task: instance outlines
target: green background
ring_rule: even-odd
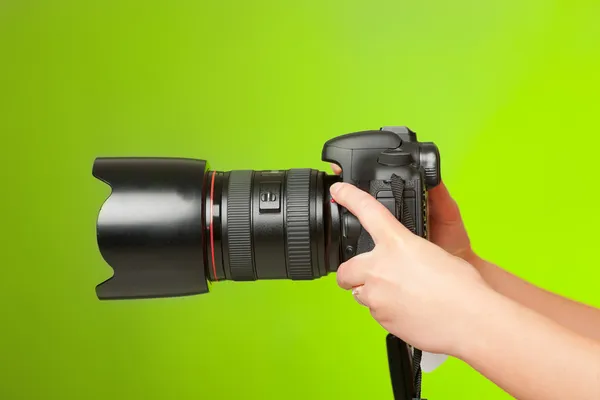
[[[95,247],[95,218],[110,189],[91,177],[92,161],[97,156],[182,156],[208,159],[217,169],[329,168],[319,160],[323,141],[342,133],[404,123],[417,131],[421,140],[437,142],[442,154],[444,179],[459,202],[477,252],[545,288],[600,307],[597,232],[599,220],[597,192],[600,98],[600,4],[596,1],[372,1],[182,1],[156,2],[128,0],[93,2],[0,1],[0,94],[2,241],[0,399],[391,399],[383,330],[335,282],[335,276],[311,282],[216,283],[210,295],[180,299],[131,302],[99,302],[93,287],[112,274]],[[451,360],[425,379],[425,395],[431,399],[506,399],[507,395],[459,361]]]

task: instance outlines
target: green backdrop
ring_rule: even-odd
[[[90,175],[95,156],[177,156],[205,158],[217,169],[329,168],[319,160],[322,142],[338,134],[406,123],[424,140],[436,141],[442,152],[444,178],[460,204],[476,249],[484,256],[545,288],[600,307],[596,225],[600,222],[597,191],[600,99],[600,4],[596,1],[373,1],[169,1],[4,1],[0,3],[0,107],[2,203],[2,311],[0,399],[29,399],[391,399],[383,331],[349,295],[336,287],[335,276],[309,283],[273,282],[215,284],[210,295],[170,300],[102,303],[95,298],[94,286],[112,274],[95,247],[95,218],[110,189]],[[425,395],[431,399],[507,399],[504,393],[461,362],[452,359],[425,379]]]

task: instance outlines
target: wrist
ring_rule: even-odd
[[[486,347],[485,343],[489,340],[490,332],[494,332],[497,328],[499,319],[506,309],[506,299],[495,291],[483,280],[470,290],[468,298],[463,307],[461,313],[461,317],[457,319],[455,326],[459,329],[452,351],[450,355],[465,361],[477,356],[480,351]]]

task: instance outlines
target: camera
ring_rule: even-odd
[[[384,127],[379,130],[355,132],[336,137],[324,143],[321,159],[341,167],[341,176],[331,175],[313,169],[217,171],[209,169],[206,160],[171,158],[96,158],[92,175],[110,185],[112,192],[102,207],[97,220],[97,242],[103,258],[114,269],[114,275],[95,289],[101,300],[172,297],[208,293],[208,281],[249,281],[270,279],[312,280],[334,273],[342,262],[373,248],[372,240],[354,216],[334,202],[328,188],[337,181],[350,183],[368,192],[385,206],[408,228],[417,235],[427,238],[427,191],[440,183],[440,157],[436,144],[418,142],[415,133],[405,127]]]
[[[369,193],[381,203],[405,226],[416,235],[428,239],[428,213],[427,192],[441,182],[439,150],[433,142],[418,142],[416,133],[405,127],[384,127],[377,130],[355,132],[332,138],[322,148],[322,160],[340,166],[341,175],[330,175],[315,169],[303,168],[283,170],[242,170],[222,171],[211,169],[205,160],[174,158],[96,158],[92,175],[111,186],[112,192],[101,208],[97,223],[97,240],[100,253],[114,271],[113,277],[95,287],[100,300],[156,298],[203,294],[209,291],[208,283],[222,281],[251,281],[272,279],[313,280],[336,272],[342,262],[374,248],[373,240],[349,211],[335,203],[330,194],[331,185],[339,181],[349,183]],[[391,335],[387,336],[388,355],[396,399],[420,397],[419,352]],[[415,358],[410,361],[411,349]]]

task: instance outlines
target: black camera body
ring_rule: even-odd
[[[332,139],[325,143],[322,153],[322,160],[336,164],[342,169],[342,181],[352,184],[367,192],[385,206],[402,223],[413,233],[428,239],[428,214],[427,191],[439,184],[441,180],[439,151],[436,145],[430,142],[418,142],[415,133],[405,127],[385,127],[377,131],[365,131],[346,135]],[[342,224],[342,245],[344,261],[356,255],[372,250],[373,244],[367,232],[363,230],[357,218],[347,211],[343,211]],[[400,183],[401,187],[396,187],[392,184],[395,179]]]
[[[342,262],[374,248],[373,240],[361,226],[357,218],[333,200],[329,189],[333,183],[341,181],[357,186],[378,200],[405,226],[416,235],[428,238],[428,216],[427,191],[441,182],[439,151],[434,143],[418,141],[415,133],[405,127],[385,127],[378,130],[357,132],[336,137],[326,142],[322,150],[322,160],[338,165],[342,171],[340,177],[312,169],[297,169],[266,171],[244,170],[225,171],[211,170],[205,160],[174,158],[96,158],[92,174],[112,187],[112,192],[100,211],[97,223],[97,241],[102,256],[114,271],[113,277],[98,286],[95,291],[101,300],[157,298],[200,294],[209,292],[208,283],[225,280],[246,281],[269,279],[311,280],[336,272]],[[396,399],[410,399],[420,396],[419,351],[413,351],[417,361],[409,359],[410,347],[390,334],[387,342],[392,374]]]

